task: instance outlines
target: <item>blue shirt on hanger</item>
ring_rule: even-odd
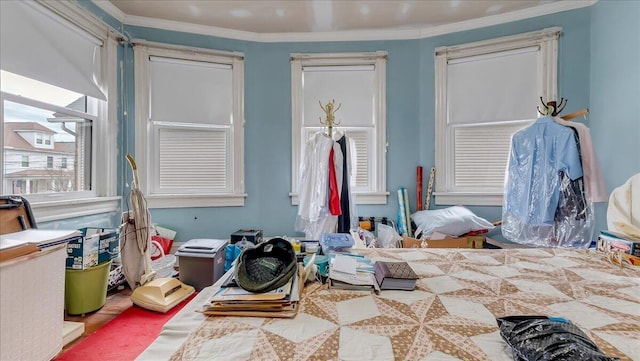
[[[555,214],[559,200],[560,190],[561,172],[565,173],[572,181],[583,176],[579,152],[573,130],[558,124],[554,122],[552,116],[540,117],[531,125],[515,133],[512,137],[505,189],[504,212],[518,221],[521,225],[532,226],[553,226]]]

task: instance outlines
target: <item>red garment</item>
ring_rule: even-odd
[[[341,210],[340,199],[340,191],[337,186],[336,175],[334,164],[334,150],[335,149],[331,148],[329,159],[329,191],[329,210],[332,215],[337,216],[342,214]]]

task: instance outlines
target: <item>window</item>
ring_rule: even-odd
[[[435,200],[437,204],[501,205],[504,186],[504,178],[512,134],[536,119],[540,96],[546,100],[556,99],[557,47],[560,28],[552,28],[539,31],[474,43],[439,48],[435,49],[436,109],[436,128],[435,141],[436,181]]]
[[[66,169],[67,167],[67,159],[66,157],[62,157],[61,160],[61,164],[60,168]]]
[[[134,41],[134,54],[136,101],[136,157],[142,189],[146,196],[149,207],[244,206],[244,122],[243,106],[244,60],[242,54],[195,48],[188,48]]]
[[[292,54],[291,66],[292,74],[292,132],[293,136],[292,155],[292,204],[297,204],[297,185],[300,165],[306,141],[314,134],[324,129],[319,119],[324,120],[324,113],[320,105],[335,100],[335,105],[342,104],[334,116],[339,123],[336,128],[352,139],[355,144],[356,164],[353,168],[354,185],[353,190],[358,204],[386,204],[388,193],[386,189],[386,52],[370,53],[316,54]]]
[[[119,200],[115,193],[116,116],[117,63],[116,56],[117,47],[116,34],[85,10],[72,2],[21,1],[17,2],[2,2],[1,17],[1,112],[0,125],[3,129],[0,185],[2,194],[14,193],[21,194],[29,200],[35,216],[42,222],[113,211],[118,210]],[[63,155],[71,160],[70,167],[54,168],[54,158]]]

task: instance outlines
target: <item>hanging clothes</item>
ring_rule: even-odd
[[[342,188],[340,194],[340,202],[342,210],[342,214],[338,218],[338,233],[349,233],[350,231],[358,229],[358,217],[355,210],[355,201],[351,192],[351,184],[353,184],[354,176],[352,171],[354,162],[356,161],[354,155],[355,146],[352,139],[349,138],[345,135],[337,131],[336,135],[338,138],[337,143],[339,144],[343,154],[343,165]]]
[[[300,169],[300,177],[298,182],[299,198],[298,213],[296,219],[295,229],[305,233],[306,239],[318,240],[321,233],[334,233],[339,231],[338,222],[347,212],[347,219],[355,217],[355,221],[347,223],[349,225],[346,232],[352,229],[351,223],[357,225],[357,217],[352,202],[347,201],[354,198],[349,195],[345,204],[344,190],[346,183],[348,185],[351,174],[350,162],[347,158],[339,142],[335,141],[324,133],[316,133],[305,145],[305,150]],[[334,136],[347,139],[344,135],[338,132]]]
[[[585,189],[588,197],[593,203],[608,202],[609,196],[606,190],[606,185],[604,180],[604,176],[592,143],[589,128],[585,125],[578,122],[568,121],[558,118],[553,118],[557,123],[561,125],[570,127],[576,130],[579,138],[580,148],[582,159]]]
[[[552,116],[546,116],[537,119],[534,123],[512,135],[510,153],[507,168],[503,206],[502,231],[504,237],[514,242],[543,247],[585,247],[590,244],[594,225],[592,207],[584,195],[583,172],[579,143],[573,130],[555,122]]]

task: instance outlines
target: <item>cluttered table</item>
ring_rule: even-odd
[[[407,261],[419,276],[414,291],[385,290],[378,292],[329,289],[327,285],[317,282],[307,283],[302,292],[295,317],[291,318],[216,316],[206,316],[200,312],[219,289],[222,281],[204,289],[164,327],[158,338],[139,356],[138,360],[179,360],[214,359],[237,360],[313,359],[324,360],[512,360],[512,351],[501,338],[496,321],[497,317],[520,315],[554,315],[569,319],[590,337],[604,354],[626,360],[640,360],[640,285],[638,270],[614,265],[600,255],[586,250],[564,249],[366,249],[357,251],[373,260]]]

